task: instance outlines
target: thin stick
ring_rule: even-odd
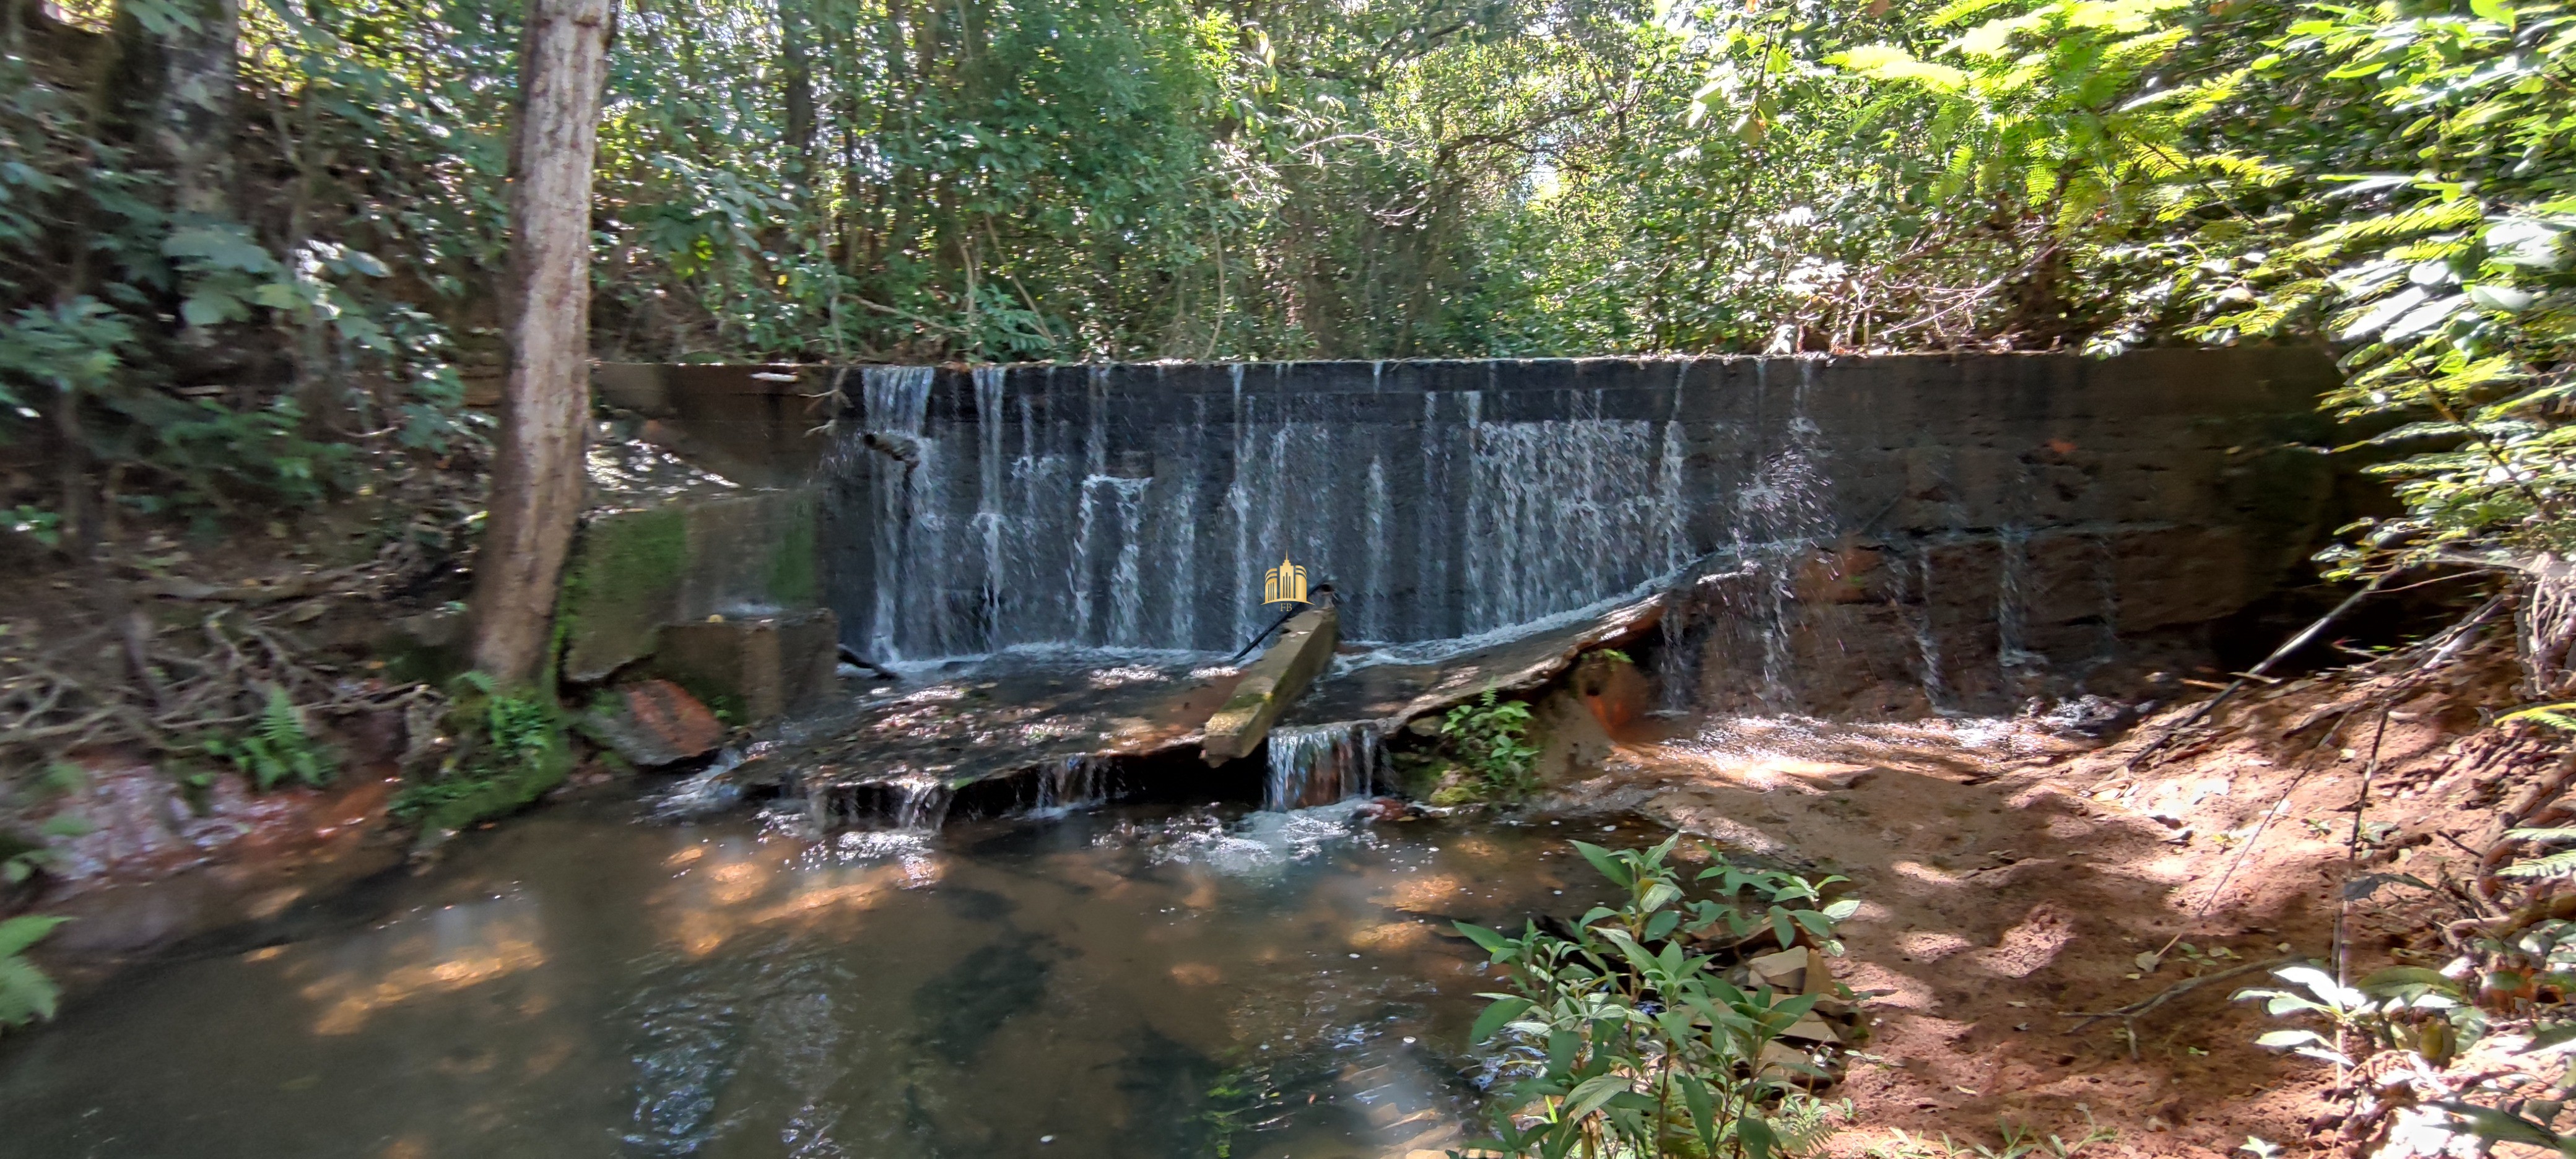
[[[2096,1021],[2107,1018],[2120,1018],[2126,1033],[2132,1061],[2139,1058],[2135,1022],[2166,1002],[2202,986],[2304,959],[2294,955],[2245,964],[2216,973],[2184,980],[2146,999],[2103,1012],[2061,1011],[2058,1016],[2083,1019],[2064,1033],[2077,1034]]]
[[[2381,586],[2388,576],[2384,573],[2374,577],[2333,609],[2288,641],[2201,706],[2187,719],[2165,732],[2123,764],[2123,771],[2131,771],[2182,733],[2197,725],[2244,687],[2251,679],[2260,677],[2279,661],[2311,642],[2328,626]]]

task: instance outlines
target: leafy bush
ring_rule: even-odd
[[[1937,106],[1957,163],[1933,191],[1936,204],[1980,213],[2005,207],[2051,223],[2047,252],[2089,293],[2122,298],[2090,341],[2099,350],[2162,334],[2211,342],[2325,338],[2341,345],[2349,380],[2325,402],[2345,417],[2374,420],[2397,457],[2370,469],[2391,479],[2407,511],[2351,526],[2352,539],[2326,557],[2339,574],[2427,564],[2467,551],[2525,556],[2576,547],[2576,517],[2565,497],[2576,482],[2576,432],[2566,426],[2569,357],[2575,355],[2576,209],[2564,176],[2576,166],[2565,70],[2576,57],[2576,7],[2563,0],[2328,5],[2192,4],[2177,0],[1961,0],[1926,22],[1957,32],[1926,55],[1883,43],[1831,58],[1854,74]]]
[[[1496,1137],[1471,1145],[1521,1155],[1645,1156],[1677,1153],[1752,1159],[1812,1152],[1832,1130],[1827,1106],[1799,1085],[1822,1072],[1802,1055],[1772,1045],[1816,1008],[1822,994],[1788,996],[1730,983],[1712,955],[1692,952],[1692,940],[1720,929],[1753,929],[1775,922],[1711,898],[1686,903],[1678,871],[1667,862],[1678,837],[1641,852],[1574,843],[1596,870],[1627,893],[1619,907],[1595,907],[1562,936],[1528,924],[1517,938],[1463,922],[1456,927],[1506,969],[1511,992],[1495,994],[1471,1032],[1477,1042],[1500,1039],[1529,1048],[1506,1072],[1518,1080],[1501,1092],[1490,1120]],[[1750,892],[1766,903],[1818,899],[1815,887],[1788,877],[1721,863],[1698,876],[1725,882],[1728,894]],[[1826,945],[1837,915],[1848,915],[1857,903],[1835,902],[1816,912]],[[1795,916],[1773,927],[1786,945],[1813,931]]]
[[[1488,688],[1475,703],[1456,705],[1444,717],[1440,730],[1447,746],[1460,763],[1478,776],[1485,799],[1510,802],[1523,799],[1540,787],[1532,766],[1539,749],[1525,742],[1531,715],[1526,702],[1499,700],[1495,690]]]

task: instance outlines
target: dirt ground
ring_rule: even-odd
[[[2549,763],[2532,745],[2506,749],[2476,708],[2513,703],[2510,664],[2468,665],[2381,715],[2354,677],[2332,675],[2262,688],[2133,772],[2128,761],[2188,709],[2171,709],[2106,747],[2035,720],[1942,720],[1900,725],[1835,725],[1792,719],[1740,719],[1690,737],[1616,744],[1600,778],[1572,788],[1599,807],[1628,807],[1722,843],[1848,875],[1865,906],[1848,924],[1841,980],[1866,995],[1875,1028],[1834,1095],[1853,1099],[1858,1124],[1835,1143],[1844,1156],[1901,1146],[1893,1131],[1995,1145],[2003,1124],[2080,1139],[2089,1117],[2118,1136],[2086,1154],[2224,1156],[2254,1136],[2305,1153],[2312,1121],[2331,1121],[2327,1066],[2252,1045],[2261,1032],[2286,1027],[2232,994],[2273,980],[2260,968],[2189,989],[2135,1020],[2134,1045],[2120,1020],[2077,1017],[2145,1000],[2195,977],[2288,958],[2333,964],[2342,883],[2352,874],[2405,873],[2434,884],[2472,879],[2497,808]],[[2456,913],[2416,890],[2392,886],[2346,913],[2353,974],[2395,962],[2439,967],[2447,959],[2429,927]]]

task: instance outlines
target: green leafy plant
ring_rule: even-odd
[[[0,920],[0,1031],[53,1017],[59,997],[59,986],[24,957],[24,951],[43,939],[69,918],[31,915]]]
[[[1859,910],[1859,900],[1850,898],[1825,901],[1824,889],[1849,880],[1837,874],[1814,880],[1785,872],[1736,865],[1720,858],[1720,863],[1698,873],[1697,881],[1717,880],[1717,896],[1728,899],[1745,898],[1758,908],[1752,912],[1710,899],[1694,903],[1695,916],[1704,924],[1723,923],[1740,939],[1766,926],[1783,947],[1797,943],[1801,930],[1829,953],[1839,955],[1844,949],[1833,935],[1834,928]]]
[[[2459,1043],[2473,1040],[2484,1031],[2485,1021],[2459,983],[2436,970],[2401,966],[2378,970],[2349,987],[2316,966],[2300,965],[2279,969],[2273,974],[2291,986],[2246,988],[2234,996],[2237,1000],[2260,999],[2271,1017],[2306,1016],[2324,1020],[2332,1035],[2307,1028],[2270,1031],[2258,1038],[2256,1044],[2349,1068],[2380,1048],[2415,1049],[2437,1062],[2446,1061]]]
[[[1827,1106],[1799,1085],[1821,1073],[1807,1055],[1775,1046],[1785,1033],[1808,1017],[1823,995],[1784,995],[1730,983],[1713,955],[1692,951],[1692,940],[1720,924],[1714,913],[1687,903],[1677,870],[1669,864],[1678,837],[1643,852],[1575,843],[1585,859],[1627,895],[1618,907],[1596,907],[1562,935],[1528,924],[1517,938],[1461,921],[1456,926],[1505,970],[1511,990],[1483,995],[1493,1001],[1473,1025],[1473,1040],[1505,1042],[1515,1054],[1489,1120],[1495,1137],[1472,1146],[1519,1155],[1643,1156],[1679,1153],[1749,1159],[1810,1153],[1834,1126]]]
[[[0,829],[0,883],[14,885],[27,881],[37,873],[59,862],[59,855],[52,847],[52,840],[84,836],[95,828],[84,816],[69,812],[58,812],[39,825],[35,836],[29,837],[7,829]],[[37,799],[79,791],[87,776],[78,764],[58,761],[50,765],[31,787]]]
[[[207,754],[226,760],[264,791],[290,780],[309,786],[325,785],[337,774],[337,758],[311,736],[301,711],[282,688],[271,687],[261,714],[251,731],[234,738],[210,738],[201,745]]]
[[[1445,742],[1460,764],[1477,775],[1487,799],[1509,802],[1523,799],[1540,787],[1532,765],[1539,750],[1525,741],[1532,714],[1526,702],[1499,700],[1496,691],[1488,687],[1475,702],[1454,706],[1443,719],[1440,730]]]
[[[0,510],[0,525],[11,531],[25,535],[46,547],[57,546],[60,541],[60,518],[57,513],[27,504],[21,504],[12,509]]]

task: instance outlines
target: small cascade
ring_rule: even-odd
[[[1916,612],[1910,618],[1919,664],[1919,681],[1928,703],[1936,712],[1950,707],[1951,697],[1944,675],[1940,646],[1933,618],[1935,611],[1933,553],[1928,545],[1921,549],[1916,564]]]
[[[1262,809],[1279,811],[1317,806],[1371,794],[1375,770],[1381,756],[1381,740],[1374,726],[1363,722],[1273,728],[1268,735],[1268,769]]]
[[[983,620],[988,625],[999,619],[1003,598],[1008,524],[1004,481],[1007,465],[1003,457],[1002,441],[1007,421],[1006,370],[999,366],[976,366],[972,372],[976,403],[976,416],[980,445],[978,458],[979,492],[974,524],[983,546]]]
[[[2045,664],[2045,658],[2027,648],[2028,613],[2027,609],[2028,527],[2003,526],[1996,529],[1999,553],[1996,610],[1998,662],[2008,688],[2018,670]]]
[[[901,616],[903,594],[924,584],[926,561],[908,548],[916,538],[935,542],[945,509],[938,495],[940,475],[935,457],[936,443],[925,435],[929,393],[935,378],[934,367],[872,366],[862,371],[864,446],[878,454],[871,457],[877,476],[874,566],[874,630],[869,637],[872,655],[891,660],[907,655],[893,629]]]
[[[1025,799],[1024,811],[1036,815],[1046,815],[1093,807],[1107,803],[1115,792],[1112,762],[1092,755],[1075,755],[1039,770],[1027,779],[1032,789]]]
[[[895,828],[911,832],[935,832],[942,826],[955,793],[944,779],[914,775],[889,783],[897,793],[892,816]]]

